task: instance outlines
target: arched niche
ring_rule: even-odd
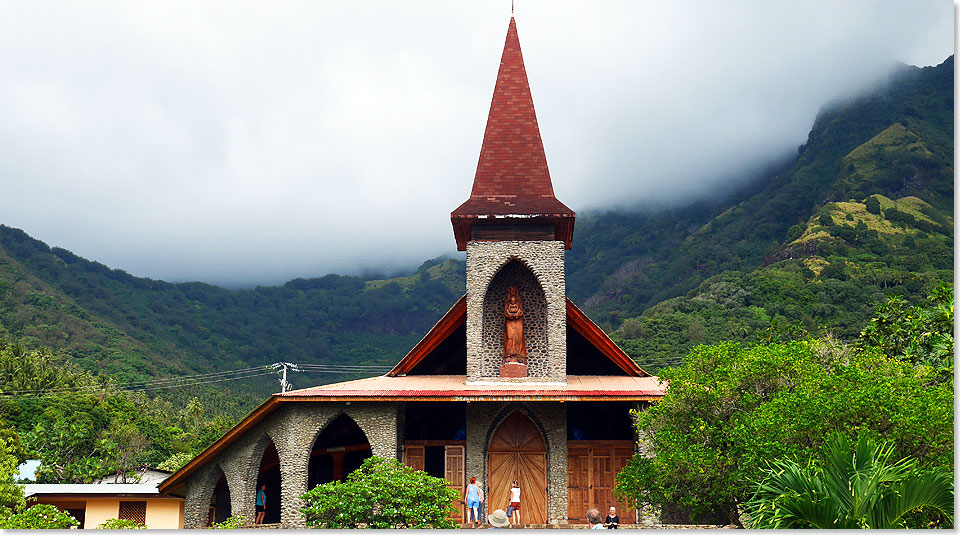
[[[547,373],[548,342],[547,333],[547,304],[544,292],[537,278],[529,268],[517,259],[510,259],[491,280],[485,291],[483,304],[481,377],[499,377],[503,354],[504,334],[504,302],[510,286],[518,287],[524,310],[523,327],[527,355],[528,377],[545,377]]]
[[[263,523],[268,524],[276,524],[281,522],[281,475],[279,454],[275,444],[267,434],[262,439],[261,447],[263,452],[260,457],[255,480],[254,497],[259,492],[263,484],[268,485],[265,491],[266,497],[266,508]]]
[[[359,468],[364,460],[372,455],[371,447],[367,436],[356,422],[346,414],[342,413],[324,426],[317,436],[312,447],[308,469],[308,489],[320,484],[345,480],[349,473]]]
[[[229,485],[226,476],[218,464],[215,469],[212,478],[215,482],[210,497],[210,507],[208,519],[208,523],[218,522],[222,522],[231,516],[232,512],[231,507],[231,495]]]

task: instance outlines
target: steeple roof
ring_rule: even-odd
[[[510,219],[514,216],[525,218],[535,217],[554,220],[571,219],[562,225],[572,237],[572,219],[576,214],[558,200],[554,194],[518,38],[515,20],[512,16],[509,24],[497,79],[493,95],[474,182],[470,198],[451,214],[458,245],[464,245],[470,239],[469,224],[466,220],[487,218]],[[569,239],[559,236],[562,240],[569,243]]]

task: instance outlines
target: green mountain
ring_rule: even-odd
[[[854,338],[877,305],[893,292],[917,301],[933,283],[953,279],[953,74],[951,58],[935,68],[902,67],[887,83],[865,96],[824,106],[796,158],[742,190],[728,192],[721,203],[701,202],[662,211],[586,214],[577,222],[575,246],[567,258],[568,293],[640,363],[653,369],[674,362],[696,343],[726,340],[781,339],[812,333]],[[430,259],[409,276],[383,280],[334,275],[236,291],[199,283],[174,284],[133,276],[32,239],[22,231],[0,225],[0,337],[30,346],[49,346],[90,372],[106,372],[123,382],[176,374],[224,371],[281,361],[310,364],[394,364],[464,292],[464,264],[455,260]],[[293,377],[295,386],[348,379],[354,376],[313,374]],[[250,389],[251,400],[275,387],[263,381]]]

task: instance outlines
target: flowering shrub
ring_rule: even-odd
[[[145,529],[146,526],[131,519],[123,519],[111,518],[96,527],[99,529]]]
[[[459,498],[456,491],[447,487],[447,481],[410,468],[395,460],[372,457],[365,460],[362,466],[350,474],[345,482],[333,482],[316,486],[301,497],[305,503],[301,509],[308,526],[329,529],[358,528],[438,528],[451,529],[458,525],[450,518],[454,510],[453,502]]]
[[[3,508],[4,514],[0,515],[0,529],[65,529],[75,526],[79,526],[79,522],[70,515],[49,504],[37,504],[23,511],[11,514],[10,509]]]

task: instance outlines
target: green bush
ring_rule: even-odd
[[[0,517],[0,529],[66,529],[79,526],[79,522],[69,514],[58,509],[54,505],[44,504],[37,504],[21,512],[13,513],[8,509],[4,508],[3,513]]]
[[[247,520],[244,516],[238,514],[227,518],[227,519],[221,522],[211,524],[211,529],[241,529],[246,524]]]
[[[146,529],[145,525],[130,519],[125,519],[111,518],[96,527],[99,529]]]
[[[337,481],[316,486],[302,496],[304,504],[301,510],[308,526],[327,529],[362,528],[388,529],[393,528],[431,528],[452,529],[458,525],[450,516],[455,511],[453,504],[459,497],[455,491],[447,486],[448,482],[408,467],[395,460],[372,457],[365,460],[362,466],[348,476],[345,482]]]

